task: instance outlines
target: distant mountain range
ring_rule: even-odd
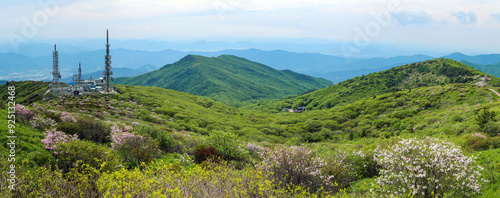
[[[277,70],[265,65],[242,58],[230,55],[223,55],[216,57],[205,57],[197,55],[188,55],[175,63],[166,65],[158,70],[134,77],[124,77],[115,79],[116,84],[138,85],[145,86],[155,86],[208,97],[221,102],[234,106],[240,106],[260,101],[264,99],[276,99],[289,97],[298,95],[307,91],[324,88],[333,84],[327,80],[296,73],[289,70]]]
[[[318,77],[324,78],[336,83],[358,76],[380,71],[400,65],[433,59],[434,57],[424,55],[404,56],[399,56],[387,58],[380,58],[358,59],[314,53],[297,53],[280,50],[266,51],[257,49],[235,50],[225,50],[213,52],[191,52],[171,50],[155,51],[157,52],[122,49],[111,49],[113,69],[124,68],[137,69],[145,65],[152,65],[156,67],[160,67],[174,62],[189,54],[198,55],[209,57],[216,57],[222,55],[233,55],[245,58],[252,61],[264,64],[279,70],[289,69],[296,72]],[[0,54],[0,80],[16,80],[29,79],[40,80],[51,79],[52,61],[52,55],[31,57],[23,55],[8,53]],[[86,52],[80,52],[68,53],[63,49],[58,48],[59,52],[60,68],[63,78],[71,78],[72,74],[76,73],[79,62],[81,62],[83,73],[90,76],[92,72],[102,71],[104,63],[104,50],[98,50]],[[487,55],[469,56],[459,53],[455,53],[443,57],[459,61],[466,61],[482,65],[487,64],[492,64],[500,62],[500,54],[495,54]],[[138,74],[142,72],[130,72],[127,73]],[[121,77],[119,71],[115,77]],[[78,49],[70,49],[70,51],[74,51]]]
[[[116,68],[112,69],[113,73],[114,78],[123,77],[131,77],[136,76],[152,71],[156,69],[156,67],[151,65],[146,65],[142,67],[137,69],[125,68]],[[90,79],[90,78],[94,79],[102,77],[103,75],[104,70],[99,70],[99,71],[88,74],[82,74],[82,79]],[[60,82],[64,82],[66,83],[73,82],[73,77],[68,77],[60,79]]]

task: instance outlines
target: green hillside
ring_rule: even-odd
[[[189,55],[175,63],[167,65],[158,70],[134,77],[121,78],[117,78],[115,84],[122,84],[160,87],[207,97],[234,106],[239,106],[252,103],[266,99],[277,99],[295,96],[310,90],[323,88],[333,84],[326,80],[300,74],[287,70],[279,71],[267,66],[234,56],[223,55],[215,58],[210,58],[201,56]]]
[[[291,107],[306,106],[307,109],[327,109],[332,107],[357,101],[363,98],[376,97],[377,95],[399,91],[413,89],[419,87],[423,87],[456,83],[467,83],[472,84],[480,82],[482,77],[488,75],[454,60],[440,58],[427,61],[404,65],[380,72],[373,73],[365,76],[357,77],[323,89],[296,97],[264,103],[261,103],[248,106],[247,108],[263,110],[269,112],[277,112],[286,107]],[[500,85],[500,78],[489,76],[489,80],[486,84],[495,86]]]

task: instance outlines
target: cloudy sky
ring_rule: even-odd
[[[491,53],[500,53],[500,1],[496,0],[312,0],[17,0],[0,2],[0,42],[5,43],[24,41],[41,41],[53,39],[102,38],[104,29],[110,29],[114,39],[141,39],[173,41],[178,40],[246,40],[281,37],[290,38],[317,38],[335,41],[353,41],[359,45],[372,43],[405,44],[417,44],[433,46],[444,46],[461,51],[468,49],[475,49]]]

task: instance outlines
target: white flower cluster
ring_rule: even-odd
[[[175,161],[184,166],[188,165],[195,162],[194,161],[187,153],[183,153],[185,154],[180,154],[179,157],[174,159],[174,161]]]
[[[374,160],[381,166],[380,177],[378,177],[374,186],[370,191],[379,196],[390,197],[395,196],[399,197],[406,196],[410,194],[414,197],[443,197],[445,193],[454,197],[467,197],[479,194],[483,183],[486,182],[481,176],[480,170],[484,169],[475,163],[475,156],[468,157],[463,154],[460,148],[451,143],[432,138],[427,137],[421,139],[417,138],[405,139],[400,141],[387,149],[379,149],[375,150]]]

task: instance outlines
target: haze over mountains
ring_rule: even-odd
[[[122,48],[111,50],[112,58],[112,66],[115,71],[115,77],[127,77],[136,76],[174,62],[189,54],[216,57],[222,55],[235,55],[256,62],[264,64],[279,70],[289,69],[296,72],[327,79],[335,83],[358,76],[380,71],[400,65],[433,59],[440,56],[416,55],[411,55],[387,57],[387,55],[395,54],[393,50],[383,56],[374,52],[368,57],[380,56],[375,58],[361,58],[365,56],[358,54],[357,58],[349,58],[319,53],[307,53],[291,52],[295,49],[299,51],[298,47],[309,47],[301,51],[315,51],[324,52],[320,46],[319,41],[314,44],[300,44],[300,42],[289,44],[282,43],[282,45],[276,44],[261,44],[248,42],[245,46],[244,42],[235,43],[202,41],[183,45],[178,44],[135,41],[121,42],[117,40],[115,46],[133,46],[139,49],[146,49],[149,45],[151,49],[160,49],[167,46],[177,47],[179,49],[202,49],[206,51],[189,51],[171,50],[151,51],[133,50]],[[52,47],[47,44],[34,44],[23,48],[23,54],[5,53],[0,53],[0,80],[51,80],[52,58]],[[85,77],[96,76],[103,68],[103,61],[104,49],[85,51],[93,46],[99,46],[98,40],[82,43],[79,48],[72,45],[64,45],[58,46],[61,72],[65,82],[71,81],[71,75],[77,72],[78,63],[82,62],[82,71]],[[443,57],[459,61],[467,61],[474,64],[482,65],[500,63],[500,54],[470,56],[459,53],[454,53]],[[272,49],[280,46],[284,49],[288,49],[291,51],[279,50],[266,51],[261,49]],[[373,47],[373,51],[388,51],[381,47]],[[217,51],[210,51],[210,49],[221,49],[233,47],[236,49],[228,49]],[[251,46],[262,47],[259,49],[242,49]],[[401,55],[410,53],[401,50]],[[149,69],[143,69],[144,65]]]

